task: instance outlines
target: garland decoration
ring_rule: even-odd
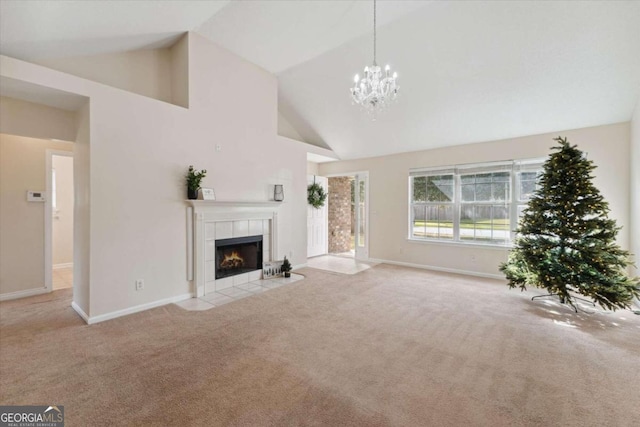
[[[308,189],[308,203],[315,208],[318,209],[324,206],[327,197],[327,193],[325,192],[323,187],[315,182],[315,176],[314,179],[314,183],[308,186],[307,191]]]

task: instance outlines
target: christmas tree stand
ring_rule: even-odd
[[[561,295],[557,294],[545,294],[543,295],[533,296],[531,299],[532,301],[538,298],[553,297],[558,297],[561,303],[564,304],[567,302],[565,300]],[[570,298],[590,304],[596,307],[596,304],[592,301],[582,298],[574,296]],[[569,300],[569,305],[571,305],[576,313],[578,312],[578,308],[571,302]]]

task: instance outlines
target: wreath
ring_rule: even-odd
[[[324,206],[327,197],[327,193],[325,193],[324,188],[318,184],[314,182],[313,184],[309,185],[307,189],[308,191],[308,203],[315,208],[318,209]]]

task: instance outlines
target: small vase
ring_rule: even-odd
[[[283,185],[279,184],[278,184],[274,186],[274,200],[280,202],[282,202],[284,200],[284,196]]]
[[[287,278],[289,278],[291,275],[292,274],[288,271],[284,273],[284,277]]]
[[[196,200],[198,197],[198,189],[194,189],[188,188],[188,199],[191,200]]]

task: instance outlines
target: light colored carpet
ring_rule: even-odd
[[[307,267],[344,274],[356,274],[371,268],[378,264],[377,263],[365,262],[357,260],[352,257],[338,256],[329,254],[307,259]]]
[[[500,281],[380,265],[355,275],[339,275],[311,269],[300,270],[307,279],[209,310],[189,312],[172,305],[86,327],[70,307],[70,290],[0,304],[0,404],[64,404],[68,426],[120,425],[241,426],[256,425],[405,426],[633,426],[640,420],[640,317],[629,312],[578,314],[554,302],[529,301],[530,294],[509,289]]]

